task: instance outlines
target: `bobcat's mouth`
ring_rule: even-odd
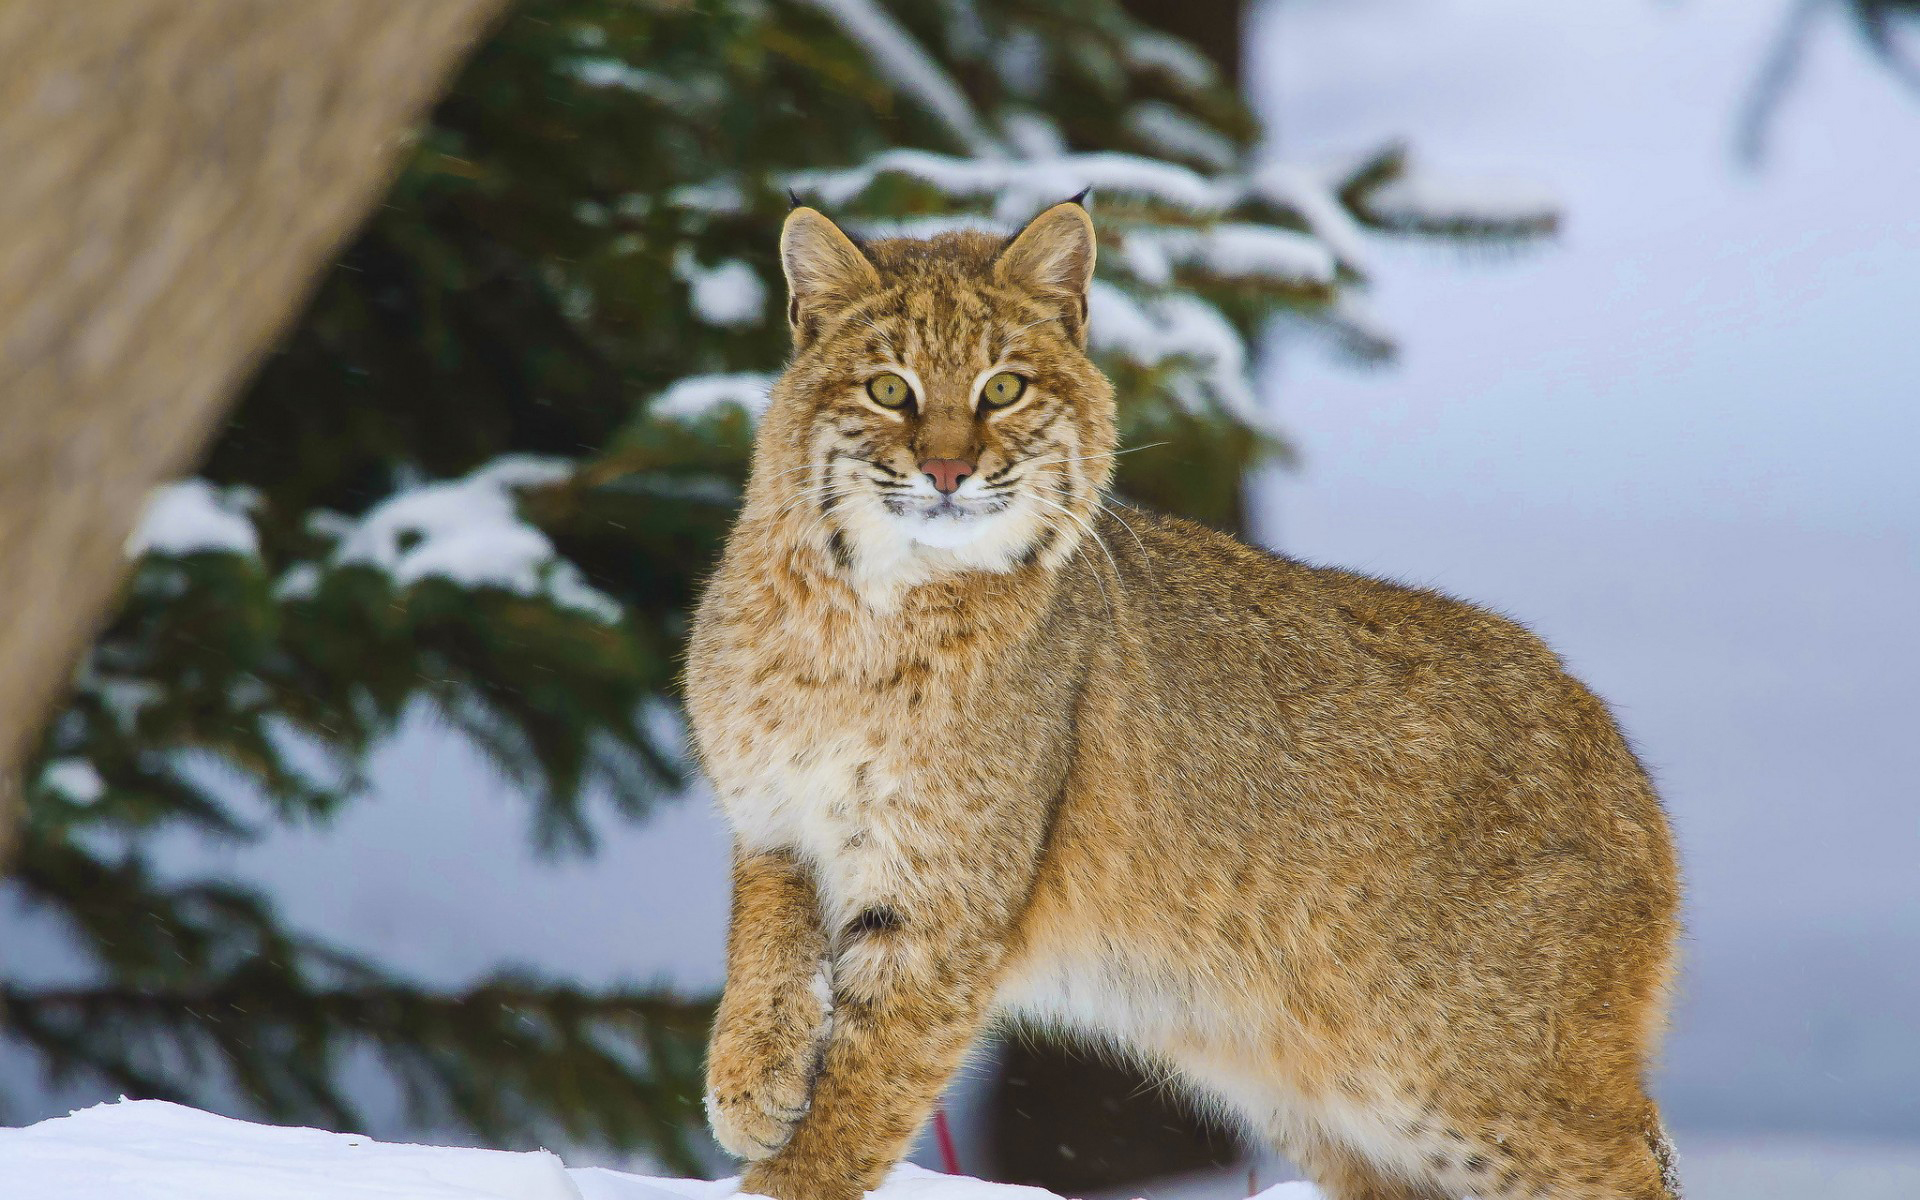
[[[936,499],[924,499],[913,497],[887,497],[884,502],[892,515],[927,520],[964,520],[993,515],[1004,510],[1011,502],[1004,498],[979,498],[961,499],[951,496],[942,496]]]
[[[991,522],[991,518],[1005,511],[1011,504],[1011,497],[961,497],[949,494],[933,497],[889,495],[881,498],[885,508],[902,526],[910,539],[921,544],[942,548],[953,548],[974,540]]]

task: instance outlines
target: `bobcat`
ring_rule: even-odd
[[[1670,1149],[1643,1084],[1676,961],[1678,874],[1661,804],[1606,709],[1536,638],[1507,620],[1448,597],[1280,558],[1190,523],[1125,507],[1107,494],[1115,453],[1115,396],[1085,352],[1096,235],[1082,206],[1050,207],[1010,240],[976,232],[858,244],[816,210],[796,208],[781,234],[794,349],[760,429],[743,510],[692,629],[687,698],[699,753],[735,836],[727,980],[709,1053],[707,1109],[720,1144],[747,1161],[744,1189],[786,1200],[854,1200],[900,1159],[977,1034],[998,1014],[1124,1049],[1279,1146],[1335,1200],[1676,1198]]]

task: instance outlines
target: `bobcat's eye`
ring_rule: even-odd
[[[1003,408],[1011,405],[1020,399],[1028,385],[1025,378],[1013,372],[1001,372],[990,378],[982,389],[980,402],[988,408]]]
[[[901,409],[913,399],[911,388],[899,374],[887,373],[876,377],[867,383],[866,390],[874,402],[887,409]]]

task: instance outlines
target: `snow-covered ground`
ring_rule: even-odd
[[[524,1153],[383,1143],[360,1135],[253,1124],[158,1101],[120,1101],[18,1129],[0,1129],[0,1186],[8,1200],[460,1200],[723,1200],[737,1194],[737,1181],[655,1178],[592,1167],[569,1168],[550,1151]],[[1683,1138],[1683,1162],[1689,1200],[1907,1200],[1920,1195],[1920,1153],[1864,1145],[1687,1143]],[[905,1164],[873,1196],[880,1200],[1053,1200],[1044,1190],[943,1175]],[[1247,1193],[1243,1175],[1233,1172],[1198,1174],[1114,1195],[1110,1200],[1237,1200]],[[1304,1182],[1285,1182],[1259,1192],[1256,1200],[1319,1200],[1320,1192]]]
[[[1809,1138],[1789,1135],[1774,1137],[1690,1137],[1683,1132],[1677,1135],[1685,1200],[1916,1200],[1920,1195],[1920,1150],[1909,1143]],[[1169,1178],[1089,1198],[1093,1200],[1240,1200],[1249,1195],[1249,1174],[1242,1166]],[[1263,1160],[1255,1177],[1259,1184],[1293,1174],[1285,1165]],[[1305,1200],[1320,1193],[1297,1183],[1298,1191],[1258,1193],[1284,1195],[1290,1200]]]
[[[0,1189],[9,1200],[683,1200],[717,1200],[736,1194],[738,1182],[653,1178],[596,1168],[569,1168],[549,1151],[522,1153],[381,1143],[359,1135],[252,1124],[158,1101],[126,1101],[96,1106],[20,1129],[0,1129]],[[940,1174],[902,1165],[875,1196],[887,1200],[1052,1200],[1046,1191]],[[1315,1189],[1298,1183],[1271,1188],[1261,1200],[1318,1200]]]

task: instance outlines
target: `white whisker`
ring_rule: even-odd
[[[1091,454],[1072,456],[1059,456],[1027,460],[1018,465],[1025,466],[1052,465],[1062,463],[1085,461],[1104,458],[1113,458],[1171,444],[1165,441],[1161,441],[1123,449],[1110,451],[1099,451]]]
[[[1098,547],[1106,558],[1117,582],[1121,576],[1116,562],[1110,550],[1091,523],[1075,512],[1061,501],[1034,493],[1030,498],[1058,510],[1069,519],[1075,522]],[[1095,566],[1092,575],[1103,596],[1103,600],[1108,608],[1109,620],[1112,620],[1115,612],[1110,595]]]

